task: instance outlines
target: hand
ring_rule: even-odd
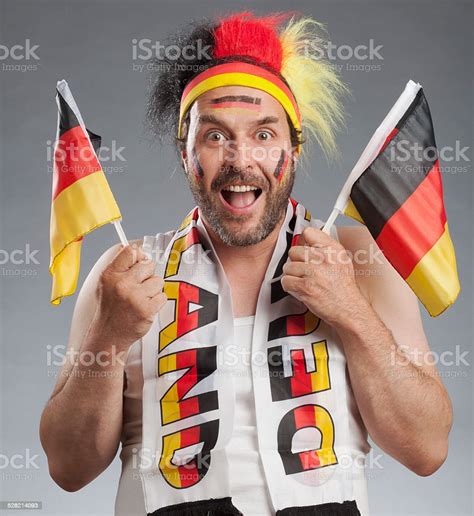
[[[344,323],[362,303],[367,303],[360,291],[356,282],[351,258],[349,254],[341,244],[319,229],[312,227],[306,227],[298,239],[297,245],[290,248],[288,261],[283,268],[282,286],[284,290],[305,304],[310,311],[333,326],[337,326]]]
[[[167,297],[163,290],[164,280],[154,274],[156,264],[145,255],[140,247],[125,246],[121,249],[112,261],[104,270],[101,275],[98,286],[98,308],[96,318],[100,323],[95,326],[101,328],[101,333],[107,337],[129,345],[140,338],[148,332],[156,315],[166,302]]]

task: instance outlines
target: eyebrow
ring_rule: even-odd
[[[223,126],[227,124],[223,123],[224,122],[214,115],[210,114],[204,114],[199,116],[198,122],[202,124],[208,123]],[[252,126],[256,126],[279,123],[280,119],[275,116],[267,116],[252,122]]]

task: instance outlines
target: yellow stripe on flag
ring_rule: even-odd
[[[86,234],[105,224],[121,218],[121,214],[102,170],[101,170],[78,180],[65,189],[53,200],[51,212],[50,238],[51,254],[50,272],[53,277],[51,303],[56,305],[60,303],[62,297],[73,294],[76,288],[79,271],[81,242],[76,241]]]
[[[343,212],[343,214],[350,217],[363,224],[365,224],[362,218],[357,209],[350,198],[349,198],[346,206]]]
[[[447,223],[446,223],[444,232],[434,245],[423,257],[417,264],[406,280],[409,285],[425,307],[431,316],[436,317],[449,307],[456,299],[460,291],[460,285],[458,277],[455,254]]]

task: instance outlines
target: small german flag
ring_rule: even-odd
[[[460,290],[454,248],[450,237],[444,205],[442,182],[432,120],[429,107],[421,86],[410,81],[401,97],[377,131],[361,157],[343,189],[346,193],[345,204],[340,211],[366,225],[379,247],[390,262],[412,289],[432,317],[439,315],[455,301]],[[367,169],[362,166],[365,160],[371,160]]]
[[[58,126],[54,157],[50,235],[51,260],[49,269],[52,276],[52,288],[51,303],[58,306],[63,296],[72,295],[76,288],[80,265],[80,255],[83,236],[106,223],[121,219],[121,214],[109,186],[96,154],[100,148],[101,138],[86,129],[80,113],[66,81],[57,82]]]

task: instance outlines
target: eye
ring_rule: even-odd
[[[212,142],[221,142],[225,140],[225,136],[219,131],[214,130],[207,133],[206,138],[208,140]]]
[[[266,130],[261,130],[256,133],[256,135],[257,139],[261,141],[266,141],[270,140],[273,136],[271,132]]]

